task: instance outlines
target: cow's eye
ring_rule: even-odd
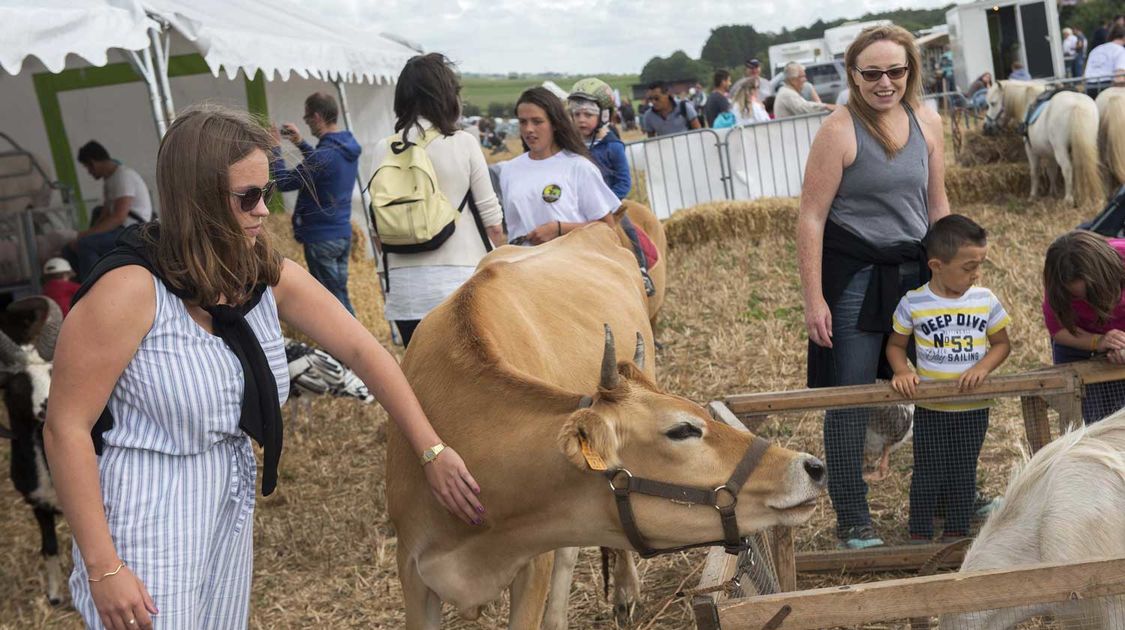
[[[691,438],[698,438],[702,436],[702,430],[698,427],[689,423],[684,423],[676,426],[666,432],[665,435],[672,440],[685,440]]]

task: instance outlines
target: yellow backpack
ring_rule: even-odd
[[[371,206],[376,231],[385,252],[396,253],[414,253],[438,249],[453,233],[461,208],[454,208],[439,188],[433,166],[425,150],[426,146],[442,134],[436,129],[429,129],[418,142],[410,142],[397,135],[387,139],[388,152],[370,180]]]

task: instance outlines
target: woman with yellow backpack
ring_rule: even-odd
[[[395,134],[375,147],[375,161],[379,165],[369,184],[376,230],[383,253],[386,277],[385,316],[395,322],[406,346],[421,319],[470,277],[480,259],[495,245],[503,243],[502,212],[491,183],[487,165],[477,140],[458,127],[460,112],[459,83],[449,61],[442,54],[432,53],[409,59],[398,80],[394,96]]]

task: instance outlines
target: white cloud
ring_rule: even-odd
[[[347,18],[380,31],[393,32],[422,45],[428,51],[444,52],[465,72],[540,72],[593,73],[598,72],[637,73],[648,59],[680,49],[697,57],[712,28],[727,24],[750,24],[760,31],[775,31],[807,25],[818,19],[857,18],[865,12],[904,8],[932,8],[946,4],[947,0],[829,0],[794,2],[681,0],[306,0],[306,4],[332,11],[342,11]]]

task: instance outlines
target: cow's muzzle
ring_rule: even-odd
[[[755,437],[726,483],[713,489],[696,488],[635,477],[626,468],[614,468],[605,472],[610,488],[614,495],[622,527],[632,546],[644,558],[698,547],[723,546],[728,553],[736,554],[750,546],[749,539],[740,536],[736,513],[739,492],[753,471],[758,466],[770,443],[761,437]],[[685,505],[709,505],[718,511],[724,535],[724,540],[685,545],[672,548],[656,549],[649,546],[638,528],[630,499],[633,493],[663,498]]]

